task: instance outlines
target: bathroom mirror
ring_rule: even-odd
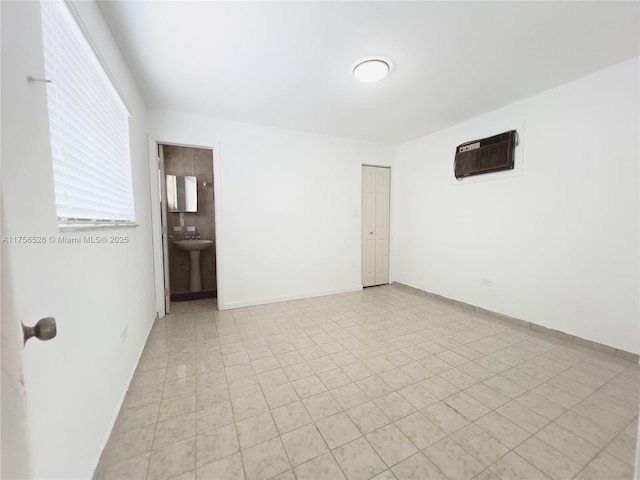
[[[197,212],[197,176],[184,176],[166,175],[167,190],[167,204],[169,212]]]

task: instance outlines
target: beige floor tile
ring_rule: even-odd
[[[150,452],[142,455],[124,460],[120,462],[109,465],[105,467],[102,473],[96,472],[95,480],[145,480],[150,456]]]
[[[345,476],[330,452],[313,459],[298,466],[294,469],[295,473],[295,477],[299,480],[344,480]]]
[[[460,389],[465,389],[479,382],[470,375],[469,375],[459,368],[453,368],[451,369],[440,373],[440,376],[446,380]]]
[[[244,470],[240,453],[238,452],[222,459],[203,466],[197,469],[197,478],[203,480],[214,480],[218,479],[231,480],[245,480]]]
[[[324,385],[318,376],[314,375],[307,377],[302,378],[294,381],[292,383],[298,395],[303,399],[327,391],[326,387]]]
[[[475,420],[490,412],[489,408],[466,393],[464,392],[459,392],[447,398],[443,401],[471,421]]]
[[[347,443],[361,436],[361,433],[356,426],[344,412],[339,413],[326,417],[316,422],[316,426],[322,435],[329,448],[332,449]]]
[[[534,438],[538,438],[554,448],[559,452],[570,458],[582,466],[596,456],[600,449],[594,445],[554,423],[552,423],[537,433]]]
[[[443,473],[422,453],[417,453],[394,466],[391,470],[398,480],[423,480],[427,479],[432,480],[447,480]]]
[[[413,384],[416,382],[411,377],[406,374],[399,368],[395,368],[381,373],[380,372],[379,377],[393,389],[398,390]]]
[[[371,480],[423,478],[465,478],[475,474],[475,480],[567,478],[577,472],[576,480],[606,480],[629,477],[635,457],[640,379],[640,369],[635,363],[526,328],[518,327],[390,285],[357,292],[225,311],[215,311],[215,299],[176,303],[172,314],[154,324],[117,422],[94,478],[169,478],[176,480],[203,478],[263,478],[273,480],[293,480],[297,478],[364,478]],[[282,441],[286,438],[295,466],[295,473]],[[316,447],[305,447],[304,438],[316,439]]]
[[[602,453],[596,457],[584,470],[585,476],[594,476],[597,478],[623,480],[630,480],[634,478],[634,466],[633,462],[624,462],[606,453]]]
[[[356,384],[352,382],[329,391],[331,394],[344,410],[357,405],[359,405],[368,401],[368,397],[362,392]]]
[[[603,448],[615,437],[616,433],[603,426],[596,423],[586,417],[576,414],[575,412],[569,411],[556,419],[555,421],[558,425],[597,446]]]
[[[469,420],[445,403],[441,401],[426,408],[420,411],[424,415],[435,425],[447,435],[452,433],[461,428],[469,423]]]
[[[351,379],[339,368],[335,368],[330,370],[321,372],[317,374],[320,379],[323,383],[327,389],[331,390],[351,383]]]
[[[495,409],[511,401],[508,397],[482,383],[479,383],[468,388],[464,392],[491,409]]]
[[[283,365],[274,357],[270,357],[272,358],[268,358],[257,360],[252,361],[251,365],[256,375],[262,373],[279,368]]]
[[[247,377],[229,382],[229,392],[231,398],[237,398],[251,394],[259,392],[261,388],[256,376],[252,376]]]
[[[223,427],[200,434],[196,437],[197,457],[197,468],[221,459],[238,451],[239,447],[235,425],[231,424]]]
[[[230,397],[228,388],[225,382],[214,383],[208,384],[202,387],[197,387],[196,392],[196,409],[207,408],[215,404],[229,401]]]
[[[418,412],[401,419],[395,422],[396,426],[421,450],[437,442],[446,436],[445,433],[419,412]]]
[[[481,472],[484,468],[478,461],[455,442],[449,438],[445,438],[424,450],[424,453],[447,477],[458,480],[466,480],[471,478]]]
[[[393,393],[374,399],[373,401],[384,413],[388,417],[393,421],[397,420],[416,411],[415,407],[404,399],[399,393],[393,391]]]
[[[251,364],[242,364],[233,366],[225,367],[225,373],[228,381],[231,382],[243,378],[254,375],[255,372]]]
[[[269,389],[281,385],[289,383],[289,379],[285,374],[284,370],[280,368],[276,368],[278,369],[271,370],[261,373],[257,375],[259,382],[263,389]]]
[[[439,399],[442,400],[460,391],[460,388],[459,388],[446,380],[442,377],[438,375],[429,378],[419,383],[435,396]]]
[[[289,459],[293,466],[299,465],[328,451],[328,447],[314,423],[310,424],[282,435],[281,439]]]
[[[278,435],[278,432],[269,412],[265,412],[255,416],[236,422],[236,426],[240,448],[245,449],[252,446],[270,439]]]
[[[616,432],[620,431],[627,425],[629,420],[617,415],[610,409],[586,401],[581,402],[570,410],[577,414],[583,416],[604,427]]]
[[[163,392],[162,399],[180,395],[193,394],[196,390],[196,381],[195,375],[190,377],[180,378],[165,382]]]
[[[547,382],[533,389],[532,392],[550,400],[562,406],[568,410],[578,404],[583,398],[561,389],[557,384]]]
[[[315,421],[343,410],[328,391],[314,396],[303,399],[302,401],[310,415]]]
[[[343,349],[343,350],[334,354],[329,355],[332,360],[340,367],[344,367],[351,364],[358,362],[358,359],[352,353],[348,351]]]
[[[371,478],[371,480],[397,480],[397,478],[390,469],[388,469],[378,474]]]
[[[512,399],[516,398],[526,392],[528,389],[499,374],[486,380],[481,383],[483,383],[491,388]]]
[[[387,468],[384,463],[369,444],[366,439],[361,437],[332,451],[335,458],[348,480],[368,479],[382,472]]]
[[[265,480],[285,472],[291,468],[280,438],[274,438],[265,442],[242,451],[243,464],[247,480]]]
[[[391,421],[373,402],[369,401],[355,407],[350,408],[346,412],[358,428],[361,433],[365,434],[390,423]]]
[[[477,420],[475,424],[496,439],[509,448],[514,448],[529,438],[531,434],[501,415],[496,412],[492,412]]]
[[[147,426],[120,432],[114,432],[109,440],[102,457],[101,461],[104,465],[108,465],[119,462],[149,452],[151,449],[155,425],[147,425]]]
[[[147,478],[156,480],[169,479],[195,469],[196,451],[196,438],[186,440],[152,451],[149,463]]]
[[[633,462],[637,444],[637,438],[635,434],[627,434],[626,432],[622,432],[612,440],[610,444],[606,446],[605,452],[615,457],[624,462]]]
[[[374,375],[374,372],[360,361],[346,365],[342,367],[342,370],[349,376],[352,381],[356,382],[363,379]]]
[[[196,414],[193,412],[183,415],[177,416],[161,422],[157,422],[153,444],[153,450],[196,436]]]
[[[540,415],[550,420],[554,419],[566,412],[566,408],[536,393],[529,391],[516,399],[515,401],[519,403]]]
[[[233,423],[234,419],[231,404],[229,401],[226,402],[214,404],[210,407],[197,410],[196,415],[196,427],[197,433],[201,433]]]
[[[330,357],[325,355],[320,357],[309,360],[307,362],[311,368],[315,373],[319,375],[320,373],[329,371],[337,369],[338,366],[332,361]],[[328,388],[332,388],[330,387],[327,385]]]
[[[376,451],[389,468],[390,467],[415,454],[419,451],[412,442],[393,424],[390,424],[365,435],[370,444]]]
[[[292,470],[288,470],[274,477],[272,477],[272,480],[296,480],[296,477]]]
[[[435,373],[427,368],[416,361],[415,361],[399,367],[400,370],[411,378],[416,382],[419,382],[427,379],[435,375]]]
[[[267,411],[268,407],[263,395],[260,391],[240,398],[232,399],[231,403],[235,420],[238,421],[258,414]]]
[[[395,390],[377,375],[372,376],[359,380],[354,383],[366,394],[369,399],[375,399],[391,393]]]
[[[272,415],[280,434],[296,429],[304,425],[311,423],[312,419],[301,401],[297,401],[271,410]]]
[[[412,384],[397,391],[403,398],[414,406],[418,410],[425,408],[439,401],[437,397],[429,392],[428,390],[418,383]]]
[[[559,452],[553,447],[535,437],[532,437],[517,447],[514,451],[523,458],[550,477],[556,480],[562,480],[567,478],[571,478],[579,472],[582,466],[568,457]]]
[[[127,394],[123,403],[124,408],[132,408],[152,403],[160,402],[162,397],[163,383],[156,383],[158,384],[149,385],[135,388],[130,390]]]
[[[535,433],[545,427],[549,423],[549,420],[539,415],[532,410],[519,403],[516,401],[512,401],[497,409],[496,412],[510,420],[531,434]]]
[[[284,366],[283,370],[288,378],[291,382],[304,378],[309,377],[315,375],[312,369],[305,363],[299,363],[299,364]]]
[[[114,429],[120,432],[155,424],[157,420],[160,403],[158,402],[131,408],[123,408],[120,412]]]
[[[142,387],[165,382],[167,371],[166,365],[160,368],[142,369],[138,368],[131,382],[131,389],[138,389]],[[140,360],[142,366],[143,359]]]
[[[486,467],[490,465],[503,456],[510,450],[507,447],[476,425],[470,424],[453,433],[450,437],[454,440],[476,459]]]
[[[272,409],[300,400],[295,390],[291,384],[288,382],[286,383],[272,388],[266,389],[263,392],[268,405]]]

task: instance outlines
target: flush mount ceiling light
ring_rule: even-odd
[[[362,82],[369,83],[378,81],[387,76],[390,70],[390,64],[384,60],[376,58],[370,59],[361,62],[356,65],[353,70],[353,74],[356,79]]]

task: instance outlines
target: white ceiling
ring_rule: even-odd
[[[411,140],[629,58],[639,55],[639,2],[396,2],[276,2],[104,1],[99,5],[136,79],[148,106],[324,134],[395,144]],[[392,61],[392,73],[380,83],[366,84],[356,81],[350,72],[355,64],[368,56],[382,56]]]

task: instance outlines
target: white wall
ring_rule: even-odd
[[[146,109],[95,4],[79,2],[76,7],[124,97],[131,112],[131,141],[136,212],[139,228],[101,231],[130,237],[127,245],[66,245],[51,243],[39,245],[2,244],[2,310],[4,323],[21,321],[32,326],[40,317],[55,316],[58,324],[58,336],[47,343],[32,339],[23,350],[25,380],[34,477],[39,478],[90,478],[109,434],[155,315],[149,213],[149,190],[146,133]],[[26,76],[44,77],[39,2],[2,2],[2,145],[2,236],[33,235],[48,237],[58,235],[49,144],[45,85],[41,83],[30,85]],[[6,305],[15,305],[15,314],[8,318]],[[124,326],[128,329],[125,341],[121,341],[119,334]],[[2,416],[13,414],[3,409]]]
[[[638,266],[639,262],[639,59],[634,59],[397,148],[395,175],[400,186],[395,193],[395,280],[425,290],[638,354],[639,350]],[[456,145],[525,124],[519,148],[523,157],[522,171],[457,182],[453,179],[453,159]],[[492,281],[492,286],[481,285],[481,279]]]
[[[279,129],[255,126],[206,117],[152,110],[148,113],[152,136],[159,142],[214,147],[214,180],[215,184],[218,286],[220,308],[228,308],[361,289],[360,248],[361,164],[391,165],[394,154],[393,147]]]

